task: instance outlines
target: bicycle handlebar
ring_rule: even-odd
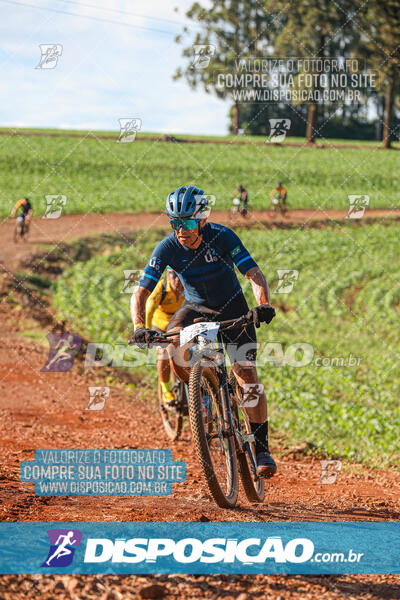
[[[222,321],[215,321],[220,324],[219,330],[223,329],[223,330],[246,324],[252,322],[252,318],[248,319],[247,314],[240,317],[233,319]],[[180,330],[176,331],[161,333],[156,335],[149,344],[148,347],[153,344],[167,341],[171,338],[176,337],[180,335]],[[136,343],[132,340],[128,340],[130,345],[134,345]],[[202,321],[201,316],[199,319],[195,319],[194,323]]]

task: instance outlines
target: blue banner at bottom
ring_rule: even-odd
[[[213,574],[400,574],[400,522],[323,523],[319,522],[281,523],[134,523],[57,523],[4,523],[0,525],[0,574],[35,574],[70,573],[93,574],[158,574],[162,573]]]

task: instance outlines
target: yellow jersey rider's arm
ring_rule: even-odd
[[[32,215],[32,208],[30,202],[25,198],[21,198],[23,199],[18,200],[14,206],[11,212],[11,217],[13,217],[14,218],[19,208],[22,208],[23,212],[27,218],[29,220]],[[26,206],[30,207],[27,211],[23,208]]]
[[[162,295],[163,287],[165,280],[161,279],[158,283],[155,288],[151,294],[148,298],[146,304],[146,311],[145,326],[147,329],[151,329],[154,314],[156,310],[159,306],[162,300]]]
[[[23,204],[25,204],[25,198],[18,200],[15,204],[11,212],[11,216],[14,217],[15,217],[16,213],[21,206],[23,206]]]
[[[132,294],[130,306],[131,311],[131,315],[135,330],[141,328],[146,327],[146,302],[151,294],[150,290],[146,288],[139,286],[136,292]]]

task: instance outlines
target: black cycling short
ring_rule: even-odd
[[[171,319],[167,327],[167,332],[176,327],[185,327],[192,324],[195,319],[201,317],[206,321],[221,321],[228,320],[240,317],[248,312],[249,308],[243,293],[239,295],[232,299],[227,306],[220,309],[214,309],[220,313],[217,317],[203,312],[202,311],[203,306],[185,300],[182,306],[174,315]],[[231,364],[238,362],[242,363],[255,362],[257,350],[257,344],[255,328],[252,322],[244,328],[242,326],[226,331],[221,331],[221,337],[230,360]]]

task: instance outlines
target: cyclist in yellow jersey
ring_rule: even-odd
[[[146,328],[161,332],[165,331],[172,317],[182,305],[184,299],[183,288],[182,284],[176,272],[168,265],[166,278],[161,279],[156,286],[146,302]],[[157,370],[162,394],[163,401],[167,403],[174,400],[174,397],[171,390],[170,373],[170,364],[168,354],[165,348],[158,348]]]
[[[21,214],[20,212],[19,218],[28,226],[33,212],[31,203],[27,197],[24,197],[16,202],[11,212],[11,217],[15,217],[19,209],[21,209]]]

